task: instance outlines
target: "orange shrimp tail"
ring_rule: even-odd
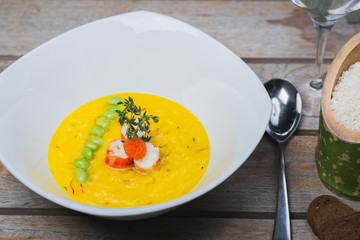
[[[118,169],[125,169],[131,167],[132,163],[133,163],[131,158],[121,158],[112,154],[111,150],[107,155],[105,159],[105,164],[111,168]]]

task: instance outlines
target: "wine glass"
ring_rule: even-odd
[[[328,36],[332,28],[339,19],[352,12],[360,9],[360,0],[291,0],[295,5],[306,11],[309,15],[316,29],[317,35],[315,62],[315,67],[313,67],[312,71],[302,70],[303,73],[312,74],[310,83],[310,87],[316,92],[309,90],[304,90],[305,96],[311,98],[317,104],[304,105],[304,115],[311,116],[319,116],[321,88],[322,88],[324,75],[322,75],[322,67],[325,48]],[[313,96],[307,96],[305,95],[313,94]],[[307,109],[311,107],[313,109]]]

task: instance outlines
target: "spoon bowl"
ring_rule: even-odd
[[[282,79],[272,79],[264,84],[267,91],[271,99],[272,105],[272,111],[269,123],[265,131],[273,138],[278,141],[286,142],[297,128],[299,124],[301,118],[302,104],[301,97],[298,91],[294,85],[290,82],[286,80]]]
[[[278,144],[280,151],[280,166],[279,183],[277,199],[277,206],[275,223],[273,235],[273,239],[279,239],[286,240],[291,239],[291,233],[289,209],[287,188],[285,168],[284,148],[285,144],[294,132],[298,126],[301,118],[302,104],[301,96],[295,86],[287,80],[281,79],[272,79],[267,82],[264,85],[271,99],[272,105],[272,110],[270,119],[266,131]]]

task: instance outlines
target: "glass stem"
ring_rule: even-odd
[[[312,80],[310,84],[312,88],[319,89],[321,89],[323,84],[322,73],[322,68],[325,49],[326,43],[330,32],[335,23],[328,23],[324,25],[313,20],[316,30],[317,34],[316,53],[315,59],[316,75],[314,80]]]

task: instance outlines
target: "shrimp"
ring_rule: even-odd
[[[111,141],[108,148],[107,153],[105,160],[105,163],[108,167],[116,169],[125,170],[131,167],[133,163],[132,158],[128,157],[125,151],[123,146],[124,144],[121,139],[116,139],[112,141]]]

